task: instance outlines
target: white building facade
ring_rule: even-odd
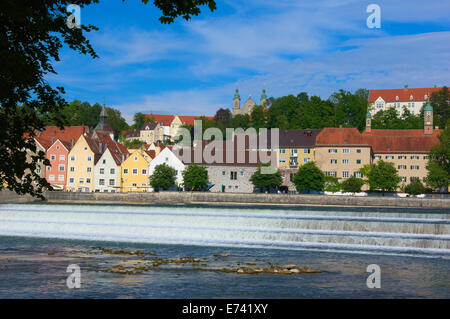
[[[149,175],[151,176],[155,170],[155,167],[161,164],[166,164],[176,170],[176,185],[182,185],[183,179],[182,172],[185,170],[186,166],[167,146],[150,162],[149,167]]]
[[[118,192],[118,188],[120,183],[120,166],[113,157],[109,149],[107,149],[102,155],[94,167],[94,192]]]

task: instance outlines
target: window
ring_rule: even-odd
[[[407,167],[406,165],[398,165],[398,169],[400,170],[404,170],[408,168]]]
[[[310,161],[310,158],[304,158],[303,162],[306,164],[307,163]]]
[[[47,166],[46,168],[48,172],[49,171],[51,170],[51,166]]]
[[[75,171],[75,167],[71,166],[73,167],[70,167],[70,172],[74,172]]]
[[[332,164],[337,164],[337,159],[331,159],[330,162]]]
[[[337,153],[337,149],[329,149],[328,152],[331,153]]]
[[[61,148],[58,146],[56,146],[56,149],[59,150]]]
[[[350,153],[350,149],[344,149],[342,150],[344,154],[349,154]]]
[[[424,161],[425,160],[429,160],[429,156],[423,156]]]
[[[55,176],[53,175],[49,175],[49,181],[54,181],[55,180]]]
[[[124,168],[126,169],[123,169],[123,174],[128,174],[128,169]]]
[[[284,149],[280,149],[280,154],[286,154],[286,150]]]
[[[349,173],[348,171],[343,171],[342,174],[343,179],[344,178],[348,178],[350,174]]]
[[[75,161],[75,156],[71,156],[71,161]]]
[[[166,163],[168,161],[168,157],[166,157],[165,159]]]
[[[115,174],[115,169],[113,168],[111,169],[110,170],[110,174]]]
[[[86,151],[88,149],[85,145],[84,150]]]
[[[132,173],[133,175],[137,175],[138,173],[138,169],[132,169]]]
[[[142,175],[147,175],[147,169],[142,169]]]
[[[311,150],[309,148],[305,148],[304,150],[304,154],[310,154],[311,152]]]
[[[419,160],[419,156],[411,156],[411,159],[414,160]]]
[[[289,179],[291,183],[292,181],[293,183],[293,179],[295,174],[294,173],[290,173]]]
[[[286,163],[286,159],[284,158],[280,158],[279,161],[279,163]]]
[[[224,171],[222,171],[222,175],[225,176],[226,172]]]
[[[91,183],[91,179],[90,178],[86,178],[86,183],[89,184]]]
[[[114,186],[115,184],[115,179],[110,179],[109,182],[109,186]]]
[[[74,178],[70,178],[69,181],[69,183],[74,183]]]
[[[408,158],[405,156],[398,156],[398,159],[401,160],[405,160]]]
[[[379,109],[383,108],[383,103],[377,103],[376,105],[377,109]]]
[[[356,178],[363,178],[363,174],[360,172],[355,172],[354,175]]]
[[[87,159],[87,161],[91,162],[92,161],[92,157],[90,156],[88,156]]]
[[[59,158],[60,161],[65,161],[65,155],[60,155]]]
[[[104,184],[105,186],[105,180],[104,179],[100,179],[99,181],[99,185],[103,186]]]
[[[146,183],[142,183],[141,186],[146,187],[147,186]]]
[[[58,169],[60,172],[64,172],[65,170],[65,165],[60,165],[59,164]]]
[[[401,182],[405,183],[407,180],[407,178],[405,177],[401,177]]]
[[[330,171],[328,172],[324,172],[325,175],[328,176],[336,177],[337,175],[336,171]]]
[[[136,155],[134,158],[134,161],[138,161],[138,157]]]
[[[84,178],[79,178],[79,183],[82,184],[84,183]]]
[[[134,183],[133,182],[132,187],[137,187],[137,185],[138,184]]]
[[[410,177],[410,181],[412,182],[416,181],[416,182],[420,181],[420,178],[418,177]]]
[[[244,176],[244,171],[241,171],[240,174],[240,176]]]
[[[37,173],[35,174],[40,174],[41,173],[41,169],[39,168],[37,168],[35,172]]]
[[[394,158],[394,156],[386,156],[385,158],[389,160],[393,160]]]
[[[349,159],[343,159],[342,162],[344,164],[349,164],[350,163]]]
[[[411,170],[419,170],[419,166],[417,165],[412,165],[410,166]]]
[[[361,160],[359,159],[357,159],[356,162],[356,164],[361,164]]]
[[[286,173],[284,171],[282,174],[283,179],[284,178],[286,177]]]
[[[298,156],[298,150],[296,149],[292,149],[291,152],[290,156]]]
[[[232,171],[231,173],[230,171],[230,179],[233,180],[237,180],[237,172]]]
[[[102,162],[104,164],[106,164],[106,160],[104,158]]]
[[[87,173],[88,173],[92,172],[92,168],[91,167],[87,167]]]
[[[356,151],[357,153],[361,153],[361,149],[357,149]]]
[[[376,160],[380,160],[381,158],[382,157],[378,155],[376,156],[375,157]]]
[[[50,158],[53,162],[56,158],[56,156],[55,155],[51,155]]]
[[[100,170],[100,174],[104,174],[104,169],[102,167]]]

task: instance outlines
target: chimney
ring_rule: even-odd
[[[71,146],[73,149],[74,143],[74,139],[71,139]]]
[[[342,125],[343,124],[339,125],[339,130],[342,131]]]
[[[102,152],[102,145],[103,147],[102,143],[99,143],[99,150],[101,154]]]
[[[407,91],[408,89],[408,84],[405,84],[404,86],[404,90]]]

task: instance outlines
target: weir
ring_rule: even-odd
[[[450,256],[450,220],[444,211],[423,210],[410,212],[403,210],[379,210],[372,208],[357,211],[331,208],[310,209],[306,208],[254,208],[203,206],[141,206],[107,205],[11,204],[2,204],[0,208],[0,236],[18,236],[103,241],[146,243],[157,244],[170,244],[297,249],[318,249],[338,251],[381,252]]]

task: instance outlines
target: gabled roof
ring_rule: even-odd
[[[155,122],[159,123],[163,122],[163,126],[170,126],[172,122],[175,117],[174,115],[170,115],[152,114],[146,114],[145,115],[147,118],[151,119],[153,118]]]
[[[62,141],[59,139],[57,139],[52,145],[47,148],[47,152],[48,151],[56,144],[59,143],[63,145],[66,149],[68,151],[70,151],[72,147],[72,144],[68,142]]]
[[[433,92],[437,92],[442,88],[434,87],[432,88],[419,88],[397,89],[388,89],[374,90],[370,90],[369,97],[369,102],[374,102],[380,97],[386,102],[414,101],[425,101],[425,94],[429,98]],[[410,99],[411,95],[414,96],[412,100]],[[398,95],[398,101],[396,98]]]
[[[316,138],[316,146],[360,146],[369,146],[363,138],[362,134],[355,128],[323,128]]]
[[[197,119],[199,120],[202,116],[188,116],[178,115],[178,116],[181,121],[183,125],[194,125],[194,121]],[[203,116],[205,118],[209,120],[213,120],[214,118],[215,117],[207,116]]]
[[[84,137],[89,147],[94,154],[94,164],[96,164],[106,150],[109,149],[110,152],[117,165],[120,165],[124,159],[126,159],[129,154],[127,148],[123,145],[112,140],[108,132],[101,131],[96,131],[92,134],[86,134]]]
[[[372,129],[371,132],[364,131],[362,134],[364,136],[424,136],[424,130],[422,129]],[[442,131],[443,130],[433,130],[433,135],[439,135]]]
[[[141,130],[154,130],[160,123],[155,120],[155,122],[153,122],[145,123],[141,128]]]
[[[62,141],[71,143],[71,142],[75,143],[81,135],[88,131],[88,126],[67,126],[62,130],[55,126],[46,126],[42,132],[36,132],[36,136],[39,140],[43,140],[50,141],[50,147],[56,139],[60,139]]]

